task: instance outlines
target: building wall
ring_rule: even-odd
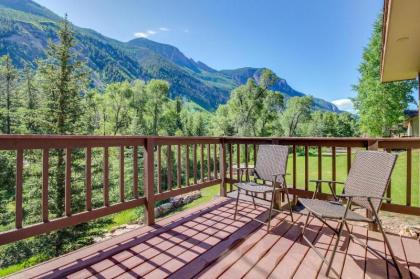
[[[419,117],[417,116],[410,118],[408,122],[407,136],[412,137],[419,137]]]

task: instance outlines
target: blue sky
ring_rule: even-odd
[[[187,56],[204,62],[215,69],[229,69],[247,66],[271,68],[281,77],[286,79],[296,90],[332,101],[355,96],[350,86],[356,83],[358,78],[357,68],[360,62],[363,49],[368,42],[374,21],[382,9],[383,0],[321,0],[317,1],[305,0],[267,0],[263,1],[251,0],[179,0],[175,1],[165,0],[88,0],[35,0],[60,15],[67,12],[71,21],[76,25],[91,28],[109,37],[123,41],[127,41],[137,36],[146,36],[152,40],[171,44],[177,47]]]

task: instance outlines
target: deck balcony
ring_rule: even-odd
[[[245,215],[233,220],[235,184],[238,180],[237,166],[250,166],[254,164],[259,145],[268,144],[288,145],[290,150],[287,181],[293,201],[298,197],[311,197],[313,188],[309,179],[322,179],[343,180],[350,169],[354,152],[360,149],[381,150],[400,154],[387,195],[393,201],[383,203],[381,210],[420,216],[418,173],[420,139],[320,138],[250,138],[228,137],[149,137],[127,136],[104,137],[96,136],[0,136],[0,151],[15,157],[15,171],[14,228],[0,232],[0,246],[42,234],[88,222],[132,208],[144,207],[144,226],[140,228],[78,250],[14,274],[12,278],[181,278],[260,278],[323,277],[325,268],[321,260],[300,237],[304,213],[297,205],[294,211],[294,221],[286,214],[278,213],[273,222],[274,226],[268,235],[262,225],[251,218],[267,219],[267,213],[263,199],[255,208],[246,198],[239,205]],[[346,236],[333,263],[333,277],[354,278],[398,278],[395,268]],[[154,208],[158,202],[175,196],[220,184],[220,195],[208,203],[161,219],[156,219]],[[420,278],[420,245],[418,240],[389,233],[390,243],[405,278]],[[52,219],[49,196],[52,164],[57,150],[61,150],[65,175],[64,182],[63,216]],[[40,198],[30,202],[39,204],[39,222],[29,221],[25,215],[25,168],[37,158],[41,172],[39,179]],[[329,254],[333,236],[326,226],[314,219],[310,222],[308,236],[324,254]],[[349,228],[384,256],[389,257],[380,234],[371,227],[367,228],[355,223]],[[73,195],[76,187],[84,191],[83,210],[75,211]],[[83,175],[76,178],[74,165],[77,160],[79,174],[81,165]],[[330,198],[326,185],[320,197]],[[283,197],[279,195],[276,199],[278,208],[282,206]],[[112,156],[117,159],[116,167],[109,162]],[[118,177],[110,177],[111,169]],[[98,176],[101,189],[97,189]],[[98,204],[98,190],[101,200]],[[246,176],[254,175],[250,171]]]

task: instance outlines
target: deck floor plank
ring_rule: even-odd
[[[392,234],[388,234],[387,237],[393,250],[393,252],[396,258],[397,262],[398,265],[401,271],[403,278],[410,278],[410,274],[409,269],[407,262],[406,256],[404,250],[401,237],[397,235]],[[398,278],[398,276],[397,272],[395,268],[392,264],[388,263],[387,262],[387,266],[388,274],[389,278]],[[389,251],[386,246],[386,251],[387,257],[390,261],[391,259],[389,252]]]
[[[187,263],[191,263],[194,259],[205,253],[210,249],[215,246],[241,227],[245,224],[251,221],[250,218],[256,217],[262,211],[253,210],[253,212],[247,213],[248,217],[239,217],[236,221],[229,217],[233,215],[229,212],[230,216],[223,216],[228,222],[221,230],[210,227],[207,230],[207,237],[200,242],[188,249],[181,250],[174,254],[175,257],[166,262],[167,263],[162,264],[163,270],[167,270],[171,273],[165,275],[160,268],[156,269],[151,273],[146,275],[145,278],[160,278],[171,275],[177,271]],[[208,244],[202,247],[202,243]],[[221,231],[223,230],[228,230],[229,232]]]
[[[330,272],[329,277],[334,278],[338,278],[342,276],[344,265],[345,259],[347,254],[349,245],[350,237],[349,233],[345,225],[343,229],[342,235],[340,239],[336,253],[334,257],[332,265],[332,269]],[[329,261],[336,241],[336,237],[333,233],[333,239],[329,250],[326,256]],[[327,265],[323,264],[321,268],[318,277],[323,278],[326,273],[327,269]],[[338,225],[336,227],[338,230]],[[351,231],[351,226],[350,229]]]
[[[281,258],[277,258],[276,262],[279,263],[269,272],[269,278],[275,279],[276,278],[292,278],[297,268],[308,251],[309,251],[310,247],[301,236],[301,232],[306,216],[303,216],[295,226],[293,226],[295,234],[292,238],[288,239],[293,242],[290,248]],[[318,220],[313,217],[305,231],[305,235],[307,239],[311,242],[315,240],[319,232],[322,227],[322,223]]]
[[[248,251],[244,255],[219,277],[228,279],[231,278],[240,278],[244,276],[270,249],[278,240],[280,236],[281,236],[289,231],[289,229],[293,228],[292,223],[282,222],[281,224],[272,230],[270,234],[266,234],[257,244]],[[292,236],[288,236],[291,238],[295,234],[293,231]]]
[[[346,257],[345,256],[344,266],[342,272],[342,278],[364,278],[365,274],[366,253],[366,249],[355,241],[350,241]],[[352,226],[352,233],[357,237],[366,245],[367,228],[363,227],[356,226]]]
[[[289,246],[285,245],[285,242],[293,241],[297,238],[299,233],[289,217],[286,223],[285,221],[276,228],[272,229],[271,233],[274,234],[277,239],[275,243],[267,252],[252,268],[246,275],[245,278],[266,278],[275,267],[277,261],[278,263],[282,257],[286,252]],[[295,220],[301,220],[301,216],[296,214],[294,217]]]
[[[207,279],[211,279],[216,278],[222,274],[226,270],[231,266],[256,244],[265,236],[267,227],[263,226],[249,237],[242,242],[236,247],[233,247],[233,249],[227,253],[216,262],[212,265],[201,272],[198,276],[200,278]],[[275,217],[272,221],[272,226],[278,226],[280,222],[284,220],[289,216],[283,213]]]
[[[380,278],[387,278],[387,270],[386,261],[385,261],[376,255],[367,248],[366,261],[366,271],[365,278],[373,278],[371,279]],[[369,230],[367,234],[367,241],[368,245],[383,256],[385,256],[385,248],[384,243],[381,238],[380,233]]]
[[[159,268],[176,255],[167,252],[170,248],[174,248],[174,253],[176,254],[188,249],[201,242],[210,236],[211,231],[207,231],[208,228],[222,224],[222,227],[218,227],[219,231],[226,229],[230,223],[226,217],[232,215],[233,211],[232,207],[230,204],[229,206],[225,206],[213,212],[206,213],[197,220],[199,222],[190,221],[178,227],[174,235],[168,239],[161,241],[158,236],[148,241],[149,251],[141,252],[133,256],[127,260],[120,263],[133,273],[139,276],[143,276],[157,268]],[[119,269],[118,265],[98,274],[106,278],[111,274],[124,274],[117,272]],[[195,247],[197,251],[194,253],[198,254],[203,253],[206,251],[201,247]],[[245,211],[252,215],[252,209],[244,208]],[[139,261],[138,257],[142,257],[143,261]],[[163,268],[161,268],[162,270],[169,271]]]
[[[295,274],[292,278],[301,279],[316,278],[323,262],[322,260],[313,249],[310,249],[303,259]],[[333,237],[332,239],[333,232],[327,226],[323,225],[323,226],[315,241],[314,240],[314,245],[318,250],[322,256],[325,256],[331,244]]]
[[[407,260],[409,266],[409,270],[411,274],[412,278],[420,278],[420,245],[418,240],[410,239],[411,238],[401,237],[402,241]]]

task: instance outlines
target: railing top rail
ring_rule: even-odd
[[[108,147],[125,145],[130,146],[138,145],[143,146],[145,142],[145,137],[135,136],[84,136],[76,135],[78,136],[68,135],[0,135],[0,150],[34,149],[55,148],[75,148],[98,147]]]
[[[266,144],[271,143],[293,145],[320,146],[327,146],[366,147],[377,141],[379,148],[420,148],[420,138],[365,138],[361,137],[357,138],[299,137],[201,137],[195,136],[191,137],[181,136],[102,136],[76,135],[0,135],[0,150],[32,149],[55,148],[73,148],[96,147],[108,147],[126,145],[138,145],[143,146],[148,139],[157,145],[170,144],[212,144],[223,143],[256,144]]]

